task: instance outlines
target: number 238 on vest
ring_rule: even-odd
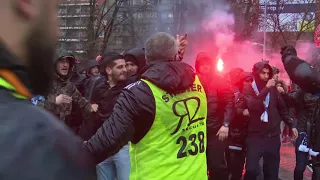
[[[156,108],[155,118],[152,126],[146,135],[139,143],[130,145],[131,170],[130,180],[163,180],[167,179],[174,180],[202,180],[207,179],[206,150],[207,137],[206,136],[207,101],[204,89],[197,75],[192,86],[184,91],[176,94],[171,94],[161,89],[147,80],[143,80],[150,88],[154,96]]]

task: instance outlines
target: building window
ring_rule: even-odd
[[[82,6],[82,12],[85,14],[90,14],[90,6]]]
[[[81,14],[81,7],[77,8],[76,7],[76,12],[77,14]]]
[[[81,21],[82,23],[81,19],[78,19],[74,21],[74,22],[76,26],[80,26],[82,24]]]
[[[61,19],[60,22],[60,26],[66,26],[67,22],[66,19]]]
[[[84,47],[82,43],[76,43],[75,45],[75,49],[78,50],[83,50],[83,46]]]
[[[80,37],[83,38],[87,38],[87,33],[85,31],[81,31],[80,33]]]
[[[64,39],[66,35],[66,31],[65,30],[61,30],[60,33],[60,38]]]
[[[67,9],[63,8],[59,8],[58,10],[58,14],[61,15],[66,15],[67,13]]]

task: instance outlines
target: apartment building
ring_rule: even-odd
[[[62,0],[58,10],[58,16],[60,19],[60,26],[59,26],[61,34],[60,33],[59,44],[58,49],[67,49],[70,53],[74,53],[77,56],[82,56],[86,53],[85,49],[85,45],[87,41],[87,26],[89,21],[90,13],[90,0]]]

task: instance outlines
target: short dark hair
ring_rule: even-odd
[[[113,54],[109,54],[103,57],[101,61],[99,61],[100,71],[103,75],[105,72],[106,67],[113,68],[115,65],[115,61],[120,59],[124,59],[123,55],[122,55],[118,53],[111,53]]]

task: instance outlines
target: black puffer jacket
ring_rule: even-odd
[[[285,46],[281,49],[282,59],[285,68],[291,80],[299,86],[304,92],[311,93],[315,94],[320,92],[320,72],[317,72],[310,64],[303,60],[297,57],[297,53],[294,47],[289,45],[288,45],[286,46]]]
[[[311,121],[312,116],[312,112],[313,113],[316,107],[316,104],[318,100],[318,97],[314,96],[313,95],[309,93],[305,93],[299,89],[297,89],[292,91],[288,94],[283,96],[286,102],[291,105],[294,109],[294,117],[296,125],[297,130],[300,132],[307,132],[307,122]]]
[[[43,109],[32,105],[29,100],[18,99],[11,95],[11,91],[0,85],[0,126],[2,127],[0,133],[0,154],[1,158],[0,165],[0,179],[13,180],[94,180],[95,165],[90,167],[90,162],[88,156],[82,148],[82,141],[75,136],[65,125]],[[29,82],[29,76],[27,68],[18,62],[22,62],[6,50],[4,46],[0,42],[0,69],[4,69],[13,72],[17,77],[19,82],[29,90],[32,88]]]
[[[263,68],[267,68],[271,71],[268,71],[272,73],[272,69],[270,65],[266,62],[259,62],[254,65],[253,72],[253,76],[259,90],[259,95],[256,95],[253,89],[252,84],[245,84],[243,91],[242,107],[245,107],[242,109],[248,109],[250,114],[249,119],[248,132],[248,136],[264,136],[271,137],[280,135],[280,123],[283,119],[291,128],[293,123],[289,116],[287,107],[286,107],[285,103],[280,94],[275,87],[270,88],[270,89],[266,87],[267,82],[263,82],[259,77],[260,72]],[[263,102],[270,91],[270,100],[268,108],[268,113],[269,117],[267,123],[261,121],[260,117],[264,111],[264,107]],[[271,73],[270,78],[273,78]]]
[[[282,59],[284,66],[291,80],[299,86],[302,90],[303,91],[309,93],[316,94],[320,92],[320,72],[316,71],[310,64],[303,60],[297,57],[297,52],[293,46],[287,45],[283,47],[282,47],[281,51]],[[312,118],[315,118],[315,124],[314,128],[316,132],[320,132],[320,118],[319,120],[320,114],[320,102],[316,98],[312,98],[307,102],[313,102],[309,104],[313,104],[316,106],[315,111],[311,114],[313,114]],[[315,140],[313,141],[317,142],[314,146],[315,151],[320,151],[320,133],[317,133],[314,138]]]
[[[228,80],[223,77],[216,74],[217,73],[213,73],[209,75],[198,74],[203,85],[206,90],[206,94],[208,103],[207,129],[208,141],[208,146],[212,146],[216,145],[212,143],[211,139],[215,139],[217,133],[221,127],[225,124],[230,124],[235,115],[234,108],[234,101],[235,97],[233,92],[232,87]],[[200,66],[204,63],[212,63],[212,62],[206,53],[199,53],[195,65],[197,72],[199,72]]]
[[[109,119],[105,121],[102,127],[98,131],[86,144],[87,148],[92,152],[98,162],[102,161],[117,152],[126,144],[130,141],[133,143],[137,143],[147,134],[153,123],[155,116],[155,100],[152,91],[146,83],[142,81],[137,81],[136,83],[129,85],[123,90],[114,107],[113,112]],[[183,91],[192,85],[195,79],[195,74],[192,68],[188,65],[184,63],[175,61],[156,61],[147,65],[144,69],[141,78],[146,79],[158,86],[160,88],[165,90],[169,93],[175,93]]]

